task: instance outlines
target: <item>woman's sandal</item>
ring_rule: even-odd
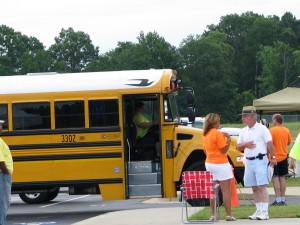
[[[226,216],[226,221],[236,221],[236,218],[232,216]]]
[[[213,216],[212,215],[209,219],[209,221],[215,221],[215,217]]]

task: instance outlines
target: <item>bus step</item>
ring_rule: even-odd
[[[129,185],[129,193],[131,197],[134,196],[148,196],[161,195],[161,184],[149,184],[145,185]]]
[[[161,184],[161,173],[159,172],[155,172],[157,173],[143,173],[133,174],[129,174],[129,183],[132,185],[151,184]]]
[[[160,171],[160,163],[154,163],[151,161],[135,161],[128,163],[128,170],[130,174],[143,173],[150,173]]]

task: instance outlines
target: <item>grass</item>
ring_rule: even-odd
[[[300,177],[289,177],[291,178],[287,178],[286,181],[286,187],[300,187]],[[245,187],[241,185],[243,184],[237,184],[237,187],[239,188],[243,188]],[[273,185],[271,181],[270,184],[269,183],[268,187],[273,187]]]
[[[297,136],[299,133],[300,122],[286,122],[282,124],[289,129],[293,140],[295,140]],[[221,127],[233,127],[242,128],[245,126],[241,123],[235,123],[233,124],[221,124]],[[274,124],[270,123],[270,128],[274,126],[272,125]]]
[[[300,186],[300,177],[289,177],[291,178],[287,178],[286,181],[286,185],[287,187],[291,187]],[[271,182],[269,186],[272,187],[273,187],[272,183]]]
[[[291,178],[286,178],[286,187],[300,187],[300,177],[289,177]],[[240,184],[237,184],[237,187],[242,188],[244,187]],[[270,184],[269,183],[268,187],[273,187],[273,185],[271,181]]]
[[[300,218],[300,209],[299,205],[289,205],[285,206],[269,206],[269,210],[268,210],[270,218]],[[256,207],[253,205],[249,206],[244,206],[232,207],[232,215],[238,219],[248,219],[248,216],[252,214],[256,211]],[[204,209],[194,213],[190,218],[190,219],[195,220],[199,220],[208,219],[211,215],[211,211],[209,207],[205,207]],[[220,209],[220,219],[224,219],[226,216],[225,211],[223,206],[221,206]]]
[[[270,218],[300,218],[300,209],[299,205],[288,205],[286,206],[269,206],[269,214]],[[238,219],[248,219],[248,216],[254,213],[256,209],[252,202],[248,202],[249,205],[245,205],[237,207],[232,207],[232,215]],[[189,211],[191,221],[192,220],[202,220],[207,219],[211,216],[211,212],[210,207],[206,207],[202,210],[196,207]],[[291,177],[286,179],[286,186],[289,187],[300,186],[300,177]],[[221,206],[220,209],[220,219],[224,219],[226,216],[225,211],[223,206]],[[236,186],[242,189],[243,187],[240,183]],[[270,183],[269,187],[273,187],[272,183]]]

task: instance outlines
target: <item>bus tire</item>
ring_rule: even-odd
[[[45,202],[51,201],[57,197],[59,193],[60,189],[59,187],[55,188],[53,189],[55,190],[49,190],[47,198],[46,197]]]
[[[209,199],[188,199],[187,201],[189,205],[191,205],[193,207],[210,206],[210,202]],[[200,161],[196,162],[187,167],[186,171],[206,171],[205,164],[205,162],[203,161]],[[219,190],[218,195],[219,205],[222,205],[223,203],[223,198],[221,190]]]
[[[48,193],[46,192],[42,192],[38,193],[20,193],[19,196],[25,203],[30,204],[36,204],[44,202],[48,195]]]

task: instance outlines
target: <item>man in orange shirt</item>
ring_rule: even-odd
[[[273,114],[273,122],[274,126],[270,130],[272,137],[275,153],[277,164],[274,168],[274,172],[272,180],[275,193],[277,199],[270,205],[286,205],[285,196],[286,186],[285,177],[288,173],[288,146],[292,140],[289,129],[282,125],[283,120],[283,116],[280,114]]]

